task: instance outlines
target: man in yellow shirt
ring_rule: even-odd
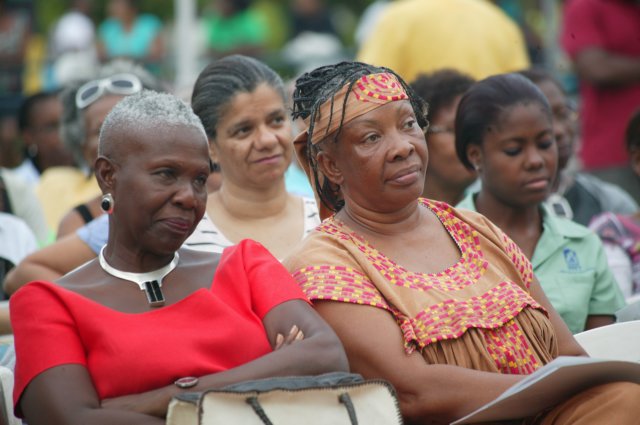
[[[517,25],[495,5],[485,0],[397,0],[386,7],[373,31],[358,53],[357,60],[379,66],[386,66],[397,72],[407,81],[413,81],[418,74],[430,72],[444,68],[452,68],[470,75],[479,80],[491,75],[525,69],[530,65],[523,36]]]

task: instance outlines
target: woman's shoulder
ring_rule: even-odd
[[[283,262],[284,266],[290,271],[296,270],[310,266],[329,265],[343,265],[351,262],[347,246],[350,240],[356,236],[343,227],[332,217],[326,219],[312,230]]]
[[[11,297],[11,309],[12,315],[17,314],[34,314],[33,305],[45,305],[49,308],[53,307],[52,303],[54,299],[61,300],[67,300],[72,293],[62,285],[52,282],[41,280],[30,282],[17,290]]]

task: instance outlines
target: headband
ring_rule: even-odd
[[[318,109],[315,115],[314,128],[311,143],[315,145],[339,129],[341,124],[345,124],[360,116],[391,102],[410,99],[405,90],[395,75],[386,72],[367,75],[363,76],[354,82],[349,92],[350,83],[346,84],[330,99],[324,102]],[[308,131],[312,116],[304,119],[306,129],[294,139],[294,146],[298,160],[305,172],[316,194],[316,199],[320,212],[321,219],[328,217],[331,213],[324,205],[318,197],[307,151]],[[318,169],[320,184],[325,180]]]

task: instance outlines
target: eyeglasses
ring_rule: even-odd
[[[142,84],[139,78],[132,74],[121,73],[105,78],[91,81],[84,84],[77,91],[75,100],[77,108],[84,109],[96,101],[106,93],[121,95],[129,95],[134,94],[142,90]]]

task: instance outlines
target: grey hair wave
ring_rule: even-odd
[[[126,143],[126,139],[119,137],[112,137],[123,132],[142,132],[161,127],[190,127],[201,133],[203,138],[203,143],[208,144],[207,136],[201,121],[189,105],[175,95],[168,93],[161,93],[150,90],[144,90],[138,93],[128,96],[116,104],[106,117],[102,125],[99,138],[98,156],[107,156],[107,145],[111,145],[108,149],[117,148],[113,143]]]
[[[128,59],[116,59],[107,63],[99,69],[94,78],[74,81],[69,83],[63,90],[60,95],[63,108],[60,126],[60,136],[62,141],[72,154],[79,167],[88,171],[92,168],[93,164],[88,164],[84,158],[83,147],[86,142],[86,131],[84,111],[77,108],[75,101],[77,90],[84,84],[95,79],[99,79],[122,73],[129,73],[138,77],[142,84],[143,88],[156,91],[166,91],[166,87],[161,82],[142,66]]]

